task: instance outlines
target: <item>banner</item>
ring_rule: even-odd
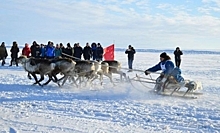
[[[104,49],[104,60],[114,60],[114,44],[113,44],[109,46],[105,48]]]

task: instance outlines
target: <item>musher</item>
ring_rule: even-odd
[[[155,72],[161,70],[162,70],[162,72],[158,78],[156,80],[156,84],[154,88],[154,90],[160,93],[164,91],[164,87],[165,83],[169,82],[169,80],[173,79],[178,83],[184,83],[184,79],[181,75],[181,71],[178,67],[174,67],[174,63],[171,60],[170,56],[168,56],[166,52],[164,52],[160,54],[160,62],[154,66],[150,68],[145,71],[145,75],[147,75],[151,73],[151,72]]]

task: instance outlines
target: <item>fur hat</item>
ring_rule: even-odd
[[[160,57],[163,58],[167,58],[168,54],[167,56],[166,52],[164,52],[160,54]]]

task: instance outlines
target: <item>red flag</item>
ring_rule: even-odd
[[[107,60],[114,60],[114,44],[113,44],[109,46],[105,48],[104,49],[104,59]]]

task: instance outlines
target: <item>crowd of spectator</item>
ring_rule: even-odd
[[[87,42],[85,47],[83,48],[81,47],[79,43],[75,43],[72,47],[70,43],[67,43],[66,48],[63,44],[63,43],[56,44],[56,46],[53,45],[55,44],[51,41],[48,41],[47,45],[43,44],[39,44],[35,41],[34,40],[32,44],[30,47],[28,43],[25,43],[25,45],[22,49],[22,55],[24,55],[28,57],[41,58],[45,58],[50,59],[58,57],[61,57],[70,58],[74,60],[82,60],[82,55],[85,61],[86,60],[90,60],[90,59],[99,61],[103,60],[103,55],[104,51],[103,48],[100,43],[95,43],[94,41],[91,45]],[[9,67],[10,66],[14,65],[18,66],[17,57],[18,59],[18,54],[20,51],[20,50],[16,41],[14,41],[10,50],[11,54],[11,59]],[[5,64],[5,59],[6,59],[8,55],[7,50],[4,42],[3,41],[0,47],[0,60],[2,60],[2,66],[6,65]]]

